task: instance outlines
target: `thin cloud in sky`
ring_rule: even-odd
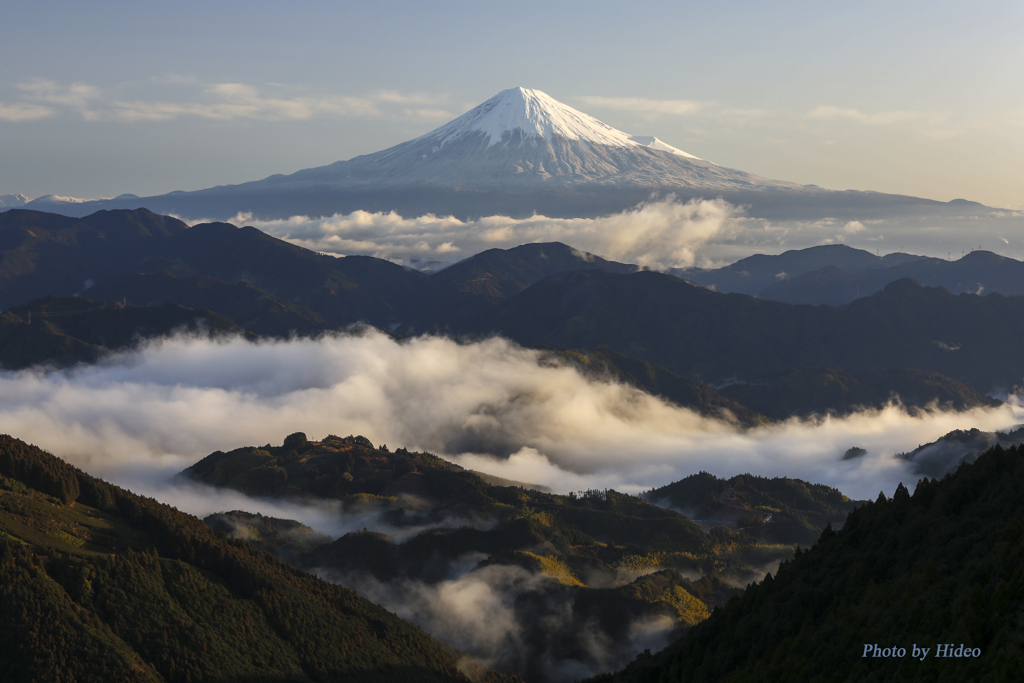
[[[51,108],[39,105],[27,104],[12,104],[10,105],[0,102],[0,121],[12,122],[31,121],[48,117],[53,115],[56,112]]]
[[[447,96],[381,91],[365,95],[324,96],[296,95],[286,86],[267,84],[262,86],[230,82],[201,84],[187,77],[173,76],[166,80],[184,88],[184,96],[178,100],[165,99],[128,98],[124,96],[132,87],[127,86],[105,89],[86,83],[63,84],[44,79],[36,79],[17,85],[22,101],[8,104],[0,103],[0,121],[24,121],[62,114],[80,117],[88,121],[164,121],[185,118],[197,118],[222,121],[246,119],[271,121],[304,120],[323,117],[398,120],[445,120],[452,117]]]
[[[648,98],[584,96],[577,99],[589,107],[599,107],[626,111],[648,117],[671,116],[680,116],[694,113],[704,108],[705,104],[697,101],[670,99],[666,100]]]
[[[826,120],[846,119],[869,125],[889,125],[914,121],[936,122],[945,119],[946,115],[915,111],[894,111],[867,113],[856,109],[822,105],[807,113],[807,118]]]

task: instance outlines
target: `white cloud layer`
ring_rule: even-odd
[[[946,119],[948,115],[916,111],[892,111],[868,113],[856,109],[822,105],[810,111],[807,115],[811,119],[834,120],[852,120],[862,124],[875,125],[888,125],[912,122],[920,122],[937,123]]]
[[[694,200],[684,203],[669,198],[646,202],[631,210],[599,218],[554,218],[538,215],[524,219],[515,219],[505,216],[490,216],[468,221],[431,215],[407,219],[395,213],[371,213],[363,211],[317,219],[298,216],[283,220],[254,221],[250,214],[239,214],[232,219],[232,223],[251,225],[275,236],[317,251],[338,254],[366,254],[394,260],[437,260],[454,262],[491,248],[510,248],[526,243],[559,241],[609,259],[655,267],[689,266],[695,264],[697,248],[716,238],[727,238],[739,225],[740,209],[722,200]]]
[[[464,345],[445,338],[425,337],[398,342],[373,330],[357,333],[253,344],[240,339],[170,338],[69,371],[0,372],[0,430],[39,445],[94,474],[197,515],[237,509],[300,521],[332,537],[363,528],[393,533],[376,510],[344,511],[338,504],[252,499],[239,493],[171,479],[175,473],[213,451],[248,445],[277,444],[295,430],[311,436],[362,434],[376,443],[434,452],[477,470],[552,487],[556,492],[603,487],[634,493],[675,481],[702,469],[723,477],[745,472],[769,476],[790,476],[831,485],[856,498],[867,498],[917,480],[905,462],[892,456],[958,428],[1004,429],[1020,418],[1013,406],[960,413],[932,411],[913,417],[896,406],[823,421],[798,421],[747,431],[671,405],[626,386],[586,378],[571,368],[538,362],[543,355],[497,338]],[[548,680],[573,680],[623,666],[643,648],[660,649],[673,634],[671,620],[635,621],[618,643],[571,615],[571,595],[546,599],[552,579],[511,566],[474,567],[483,556],[467,556],[449,566],[450,576],[432,585],[411,578],[382,583],[367,575],[319,573],[347,585],[488,664],[519,670],[538,661]],[[534,636],[570,632],[581,650],[559,651],[546,644],[563,642]],[[867,455],[846,462],[840,458],[852,445],[866,449]],[[451,519],[449,525],[480,524],[481,520]]]
[[[446,455],[466,466],[514,479],[547,485],[558,491],[608,487],[634,493],[671,482],[703,469],[724,477],[740,473],[797,477],[838,487],[853,497],[868,497],[918,479],[893,453],[910,450],[956,428],[997,429],[1013,425],[1020,419],[1012,406],[959,413],[933,411],[913,418],[897,407],[818,422],[796,421],[746,432],[671,405],[626,386],[589,380],[570,368],[538,364],[539,354],[497,338],[467,345],[433,336],[398,342],[374,331],[360,334],[254,344],[238,339],[215,341],[180,337],[151,343],[136,352],[115,355],[101,364],[64,372],[0,373],[0,430],[41,446],[90,472],[204,514],[213,511],[208,499],[165,487],[170,476],[213,451],[248,445],[279,444],[287,434],[300,430],[311,436],[362,434],[373,441]],[[867,449],[867,456],[844,462],[839,458],[851,445]]]
[[[1004,238],[1020,225],[1021,212],[1006,212],[986,218],[971,216],[842,219],[828,218],[811,221],[785,221],[748,217],[743,208],[720,199],[681,202],[671,196],[652,199],[624,212],[596,218],[554,218],[537,215],[522,220],[504,216],[491,216],[465,221],[449,216],[428,215],[409,219],[394,213],[373,213],[362,211],[319,218],[296,216],[281,220],[255,220],[251,214],[237,214],[230,221],[237,225],[251,225],[281,239],[317,251],[339,255],[364,254],[408,264],[431,262],[453,263],[490,248],[511,248],[526,243],[558,241],[608,259],[659,269],[690,266],[719,267],[755,253],[775,253],[822,244],[844,244],[882,254],[900,251],[922,255],[959,258],[960,252],[980,248],[1016,258],[1024,258],[1024,241]]]

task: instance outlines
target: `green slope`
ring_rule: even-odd
[[[835,488],[783,477],[769,478],[745,474],[726,479],[719,478],[706,472],[700,472],[684,479],[650,491],[643,495],[647,500],[685,511],[693,517],[706,523],[721,523],[737,526],[761,525],[763,537],[779,542],[808,546],[813,544],[827,525],[841,526],[848,513],[861,503],[851,500]]]
[[[0,436],[0,614],[0,639],[0,678],[6,681],[336,681],[468,681],[459,666],[464,656],[345,588],[323,582],[241,542],[219,537],[196,518],[86,475],[43,451],[7,436]],[[483,680],[499,680],[501,676],[478,670]]]

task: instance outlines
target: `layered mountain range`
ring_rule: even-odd
[[[720,291],[749,294],[764,299],[789,303],[839,306],[880,291],[896,280],[910,278],[926,286],[941,287],[955,294],[967,293],[976,294],[995,293],[1018,296],[1024,294],[1024,262],[983,250],[969,251],[958,259],[926,257],[903,253],[892,253],[882,256],[843,245],[823,245],[776,255],[756,254],[719,269],[677,268],[668,272]]]
[[[142,210],[99,212],[83,219],[12,209],[0,216],[4,263],[0,271],[0,305],[9,307],[0,320],[0,361],[8,367],[89,361],[148,336],[159,336],[186,326],[212,333],[287,338],[367,324],[404,336],[432,333],[477,337],[498,334],[547,352],[587,373],[627,383],[708,415],[725,416],[747,426],[796,415],[849,412],[859,406],[881,406],[894,398],[916,407],[935,402],[961,409],[998,403],[984,394],[1013,388],[1022,378],[1024,300],[1016,296],[959,294],[904,278],[887,283],[883,290],[840,307],[794,305],[715,290],[671,274],[648,271],[554,243],[489,250],[431,275],[371,257],[334,258],[291,245],[254,229],[216,223],[192,226]],[[904,254],[879,257],[843,246],[751,258],[723,270],[679,273],[714,279],[713,285],[759,288],[778,269],[845,267],[876,275],[929,262]]]
[[[444,602],[423,602],[458,586],[489,587],[512,620],[498,657],[477,639],[465,647],[502,671],[542,682],[609,670],[682,635],[662,654],[640,656],[617,680],[676,680],[682,670],[708,680],[805,679],[842,669],[821,638],[860,648],[867,639],[956,640],[995,654],[1000,672],[1020,665],[1019,626],[1008,606],[1019,602],[1020,505],[1013,494],[1022,470],[1018,451],[977,456],[988,444],[1017,444],[1021,436],[968,431],[901,455],[916,473],[948,477],[861,508],[834,489],[791,479],[695,474],[637,497],[602,489],[559,495],[465,470],[429,454],[375,446],[363,437],[289,435],[280,446],[247,446],[209,454],[182,474],[193,482],[271,499],[330,502],[340,513],[373,520],[376,527],[330,539],[294,522],[235,511],[198,520],[90,477],[21,442],[0,439],[0,568],[10,650],[0,665],[21,678],[50,678],[70,666],[86,681],[108,675],[158,680],[360,680],[494,680],[501,678],[385,611],[393,609],[436,635],[446,632]],[[959,409],[997,404],[984,393],[1024,377],[1024,297],[963,292],[1014,286],[1013,261],[980,268],[961,294],[903,277],[901,269],[930,266],[933,260],[831,247],[751,258],[720,271],[654,272],[554,243],[489,250],[430,275],[367,256],[332,258],[226,222],[189,225],[145,210],[100,212],[81,218],[14,209],[0,215],[0,361],[6,368],[90,362],[149,338],[178,332],[263,338],[349,333],[368,323],[398,336],[431,333],[474,339],[499,333],[535,350],[536,363],[571,365],[594,380],[626,383],[742,429],[797,415],[839,413],[901,399],[911,410],[936,404]],[[887,281],[881,290],[840,306],[797,305],[755,297],[780,282],[830,268]],[[819,543],[736,600],[740,587],[817,538]],[[301,567],[366,592],[385,609],[300,571]],[[516,446],[494,438],[473,451],[507,457]],[[974,678],[978,670],[956,662],[959,678]],[[807,650],[797,660],[778,656],[794,646]],[[965,277],[942,264],[934,277]],[[842,458],[853,461],[867,452],[852,446]],[[912,621],[889,616],[895,603]],[[969,587],[986,578],[985,597]],[[976,252],[959,267],[990,258]]]
[[[596,216],[629,209],[654,194],[672,194],[681,199],[718,197],[750,207],[753,215],[785,218],[894,216],[915,213],[987,215],[991,211],[979,204],[959,200],[949,203],[874,192],[836,191],[770,179],[703,160],[653,137],[624,133],[537,90],[512,87],[432,132],[381,151],[323,166],[246,183],[145,197],[122,195],[113,199],[85,201],[49,195],[20,205],[21,195],[4,196],[5,206],[19,206],[83,217],[100,209],[143,208],[195,219],[229,219],[242,212],[261,218],[286,218],[294,215],[321,216],[356,211],[396,211],[405,216],[433,214],[463,217],[489,215]]]

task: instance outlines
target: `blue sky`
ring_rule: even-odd
[[[946,200],[962,196],[996,206],[1024,207],[1024,4],[1017,2],[878,2],[733,2],[578,3],[386,2],[369,3],[169,2],[18,3],[5,7],[0,41],[0,194],[110,196],[125,192],[145,195],[255,179],[370,153],[426,132],[509,86],[534,87],[632,134],[649,134],[716,163],[775,178],[839,189],[870,189]]]

